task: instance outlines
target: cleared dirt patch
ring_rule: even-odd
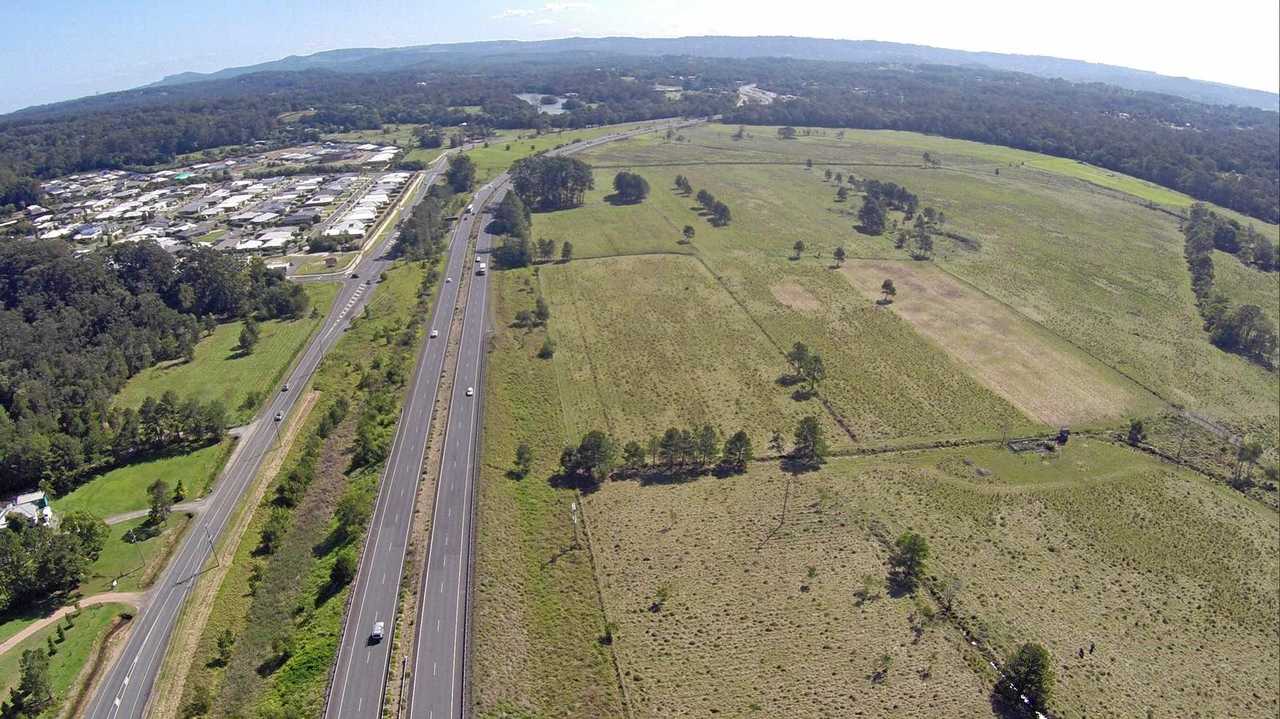
[[[872,260],[849,262],[841,271],[867,299],[880,300],[883,280],[892,279],[898,292],[889,308],[967,367],[975,378],[1025,413],[1051,426],[1118,418],[1131,411],[1152,409],[1155,398],[1117,373],[1089,358],[1003,305],[929,264]]]
[[[795,282],[785,282],[770,286],[770,291],[778,302],[794,310],[805,312],[819,312],[823,307],[822,303],[810,292]]]

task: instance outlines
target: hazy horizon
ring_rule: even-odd
[[[1275,93],[1280,91],[1280,4],[1262,8],[1245,0],[1221,1],[1212,15],[1189,20],[1154,2],[1120,7],[1097,0],[1081,0],[1072,12],[1047,23],[1026,13],[1019,2],[992,0],[960,7],[930,2],[913,3],[912,24],[903,26],[901,8],[853,8],[824,2],[804,12],[787,12],[715,2],[689,7],[674,0],[528,3],[485,0],[462,7],[426,7],[401,0],[374,0],[359,7],[288,0],[266,8],[241,0],[205,7],[155,6],[132,0],[108,8],[85,2],[56,2],[17,9],[0,54],[0,112],[138,87],[181,72],[207,72],[329,50],[501,40],[545,40],[569,37],[624,37],[667,38],[702,35],[746,37],[772,35],[848,40],[876,40],[979,52],[1038,55],[1112,65]]]

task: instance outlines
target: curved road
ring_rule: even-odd
[[[143,717],[170,638],[185,601],[203,570],[216,542],[259,469],[265,454],[274,446],[282,423],[272,419],[280,412],[290,422],[293,408],[325,354],[336,344],[350,318],[357,317],[377,286],[363,278],[377,278],[393,261],[386,254],[393,233],[387,231],[375,250],[363,257],[356,270],[360,277],[344,279],[330,312],[285,380],[291,391],[274,393],[256,420],[246,427],[212,492],[203,500],[206,507],[149,594],[144,607],[138,614],[128,640],[99,685],[84,715],[92,719],[115,719]],[[448,157],[442,155],[429,172],[423,186],[434,181]]]

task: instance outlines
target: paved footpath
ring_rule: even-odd
[[[39,630],[59,620],[69,613],[76,610],[74,606],[62,606],[46,617],[34,622],[0,644],[0,656],[5,653]],[[79,603],[81,608],[102,604],[117,603],[129,604],[135,607],[140,606],[144,599],[144,592],[107,592],[80,599]]]

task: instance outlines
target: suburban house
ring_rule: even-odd
[[[36,491],[3,499],[0,503],[0,517],[7,523],[11,517],[21,517],[31,524],[37,524],[50,525],[54,523],[54,513],[44,492]]]

